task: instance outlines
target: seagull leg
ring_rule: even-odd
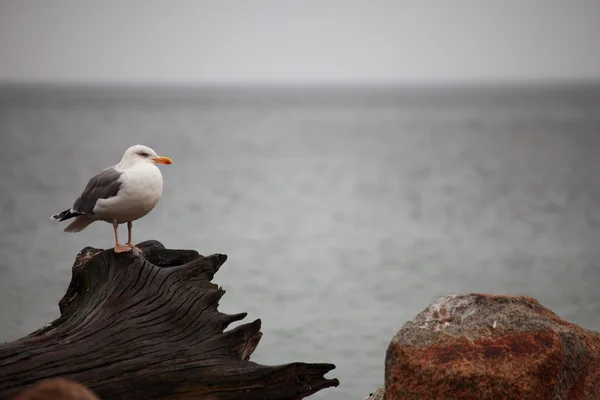
[[[128,239],[127,246],[129,246],[133,249],[137,250],[139,253],[143,253],[143,251],[132,243],[132,223],[130,220],[127,224],[128,230]]]
[[[128,245],[123,245],[119,243],[118,236],[118,224],[117,222],[113,222],[114,233],[115,237],[115,247],[114,249],[115,253],[119,253],[131,251],[132,249],[133,248]]]

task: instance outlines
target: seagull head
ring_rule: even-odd
[[[146,146],[138,144],[130,147],[126,150],[120,163],[124,167],[132,166],[136,164],[145,163],[149,163],[153,164],[157,163],[162,164],[172,164],[172,160],[167,157],[158,156],[156,152],[152,149]]]

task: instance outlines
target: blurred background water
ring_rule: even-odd
[[[337,368],[327,376],[340,378],[341,387],[320,392],[314,398],[343,399],[364,397],[383,382],[385,350],[394,333],[439,295],[461,292],[484,292],[531,295],[566,319],[600,331],[600,271],[600,89],[541,90],[405,91],[399,90],[376,94],[363,92],[300,95],[245,91],[243,96],[215,91],[174,96],[105,91],[30,92],[4,91],[0,97],[0,211],[0,341],[11,341],[31,332],[59,316],[57,304],[67,288],[75,255],[86,245],[109,249],[114,243],[111,226],[98,222],[79,234],[67,234],[49,216],[70,206],[93,173],[118,162],[127,146],[141,142],[174,159],[174,165],[162,168],[165,184],[163,197],[154,212],[134,225],[135,242],[156,238],[170,248],[193,248],[204,254],[223,252],[230,257],[214,279],[227,291],[221,302],[222,312],[249,312],[246,322],[261,317],[264,336],[252,359],[268,365],[295,361],[336,363]]]

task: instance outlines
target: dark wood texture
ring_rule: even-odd
[[[336,367],[331,364],[309,364],[298,362],[276,366],[263,366],[248,360],[262,337],[260,319],[225,330],[231,323],[245,318],[246,313],[227,315],[217,310],[219,300],[226,291],[210,281],[227,257],[221,254],[204,257],[194,251],[165,249],[158,241],[148,241],[138,245],[144,252],[143,256],[133,252],[117,254],[112,250],[84,249],[79,253],[73,266],[70,286],[59,304],[61,315],[58,319],[28,336],[0,346],[0,399],[11,398],[35,382],[54,377],[62,377],[83,383],[103,399],[301,399],[325,388],[339,385],[338,379],[326,379],[323,375]]]

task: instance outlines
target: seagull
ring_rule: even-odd
[[[115,237],[115,253],[129,252],[134,249],[142,253],[140,249],[132,243],[132,222],[145,216],[156,206],[162,194],[163,184],[162,174],[156,164],[172,164],[172,160],[167,157],[158,156],[156,152],[147,146],[137,144],[128,148],[119,163],[103,170],[90,179],[86,187],[71,208],[52,216],[51,219],[60,221],[75,218],[63,231],[68,232],[80,232],[92,223],[99,220],[112,223]],[[128,242],[124,245],[119,243],[118,232],[118,225],[127,222],[128,232]]]

